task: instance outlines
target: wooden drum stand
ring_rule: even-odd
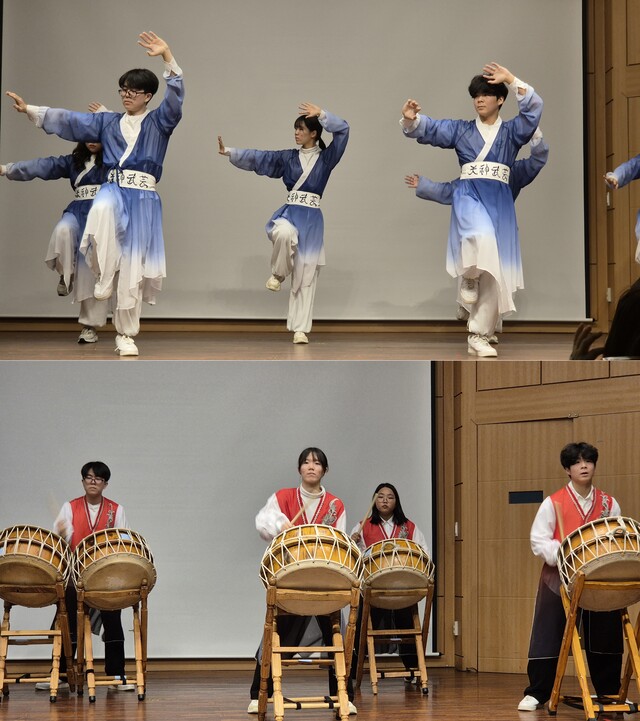
[[[337,708],[336,717],[347,721],[349,716],[349,705],[347,687],[353,649],[360,593],[358,581],[354,580],[351,590],[313,591],[278,588],[272,578],[267,588],[267,606],[263,638],[259,696],[258,701],[258,720],[264,721],[268,702],[267,683],[270,672],[273,679],[273,704],[275,721],[284,721],[284,709],[302,709]],[[316,611],[318,602],[335,604],[341,608],[349,605],[350,609],[346,635],[344,641],[341,632],[341,610],[329,614],[332,626],[333,646],[284,647],[280,645],[280,639],[277,628],[277,616],[286,612],[281,610],[280,605],[289,606],[291,602],[304,607],[308,605],[309,611],[298,615],[319,615]],[[282,690],[282,667],[295,665],[323,667],[334,665],[338,688],[337,697],[320,696],[285,699]],[[282,659],[283,654],[305,653],[326,652],[334,658],[307,660],[303,663],[298,659]]]
[[[635,675],[636,684],[640,695],[640,659],[638,649],[640,638],[640,615],[634,632],[627,608],[620,609],[624,637],[628,651],[628,655],[619,693],[602,701],[598,699],[594,702],[588,687],[585,661],[576,624],[580,599],[585,588],[591,591],[616,591],[640,589],[640,581],[627,582],[619,581],[586,581],[584,571],[577,571],[570,600],[563,584],[560,589],[561,596],[567,619],[561,646],[554,685],[548,708],[550,715],[556,715],[559,702],[584,710],[586,721],[595,721],[596,714],[606,712],[634,713],[638,711],[638,705],[627,700],[627,695],[632,675]],[[577,678],[580,686],[581,696],[560,696],[560,689],[565,672],[570,649],[573,655]]]
[[[112,610],[112,606],[104,601],[111,595],[120,597],[126,592],[122,590],[112,591],[86,592],[83,585],[80,581],[77,585],[78,602],[77,615],[78,642],[77,647],[77,663],[78,695],[83,695],[83,680],[85,672],[89,696],[89,700],[92,704],[96,700],[95,693],[96,686],[125,684],[126,680],[108,676],[96,677],[94,666],[91,625],[89,613],[91,608],[98,608],[102,605],[111,607],[103,610]],[[135,682],[139,701],[144,701],[146,692],[147,638],[147,625],[148,621],[147,598],[149,591],[147,580],[143,580],[139,589],[133,589],[128,593],[134,600],[131,606],[133,613],[133,623],[136,669],[136,678]]]
[[[434,591],[434,587],[431,583],[426,598],[423,621],[421,626],[417,602],[408,607],[412,612],[413,627],[404,629],[373,630],[371,618],[371,607],[377,607],[379,599],[383,599],[387,596],[397,597],[402,596],[414,597],[420,589],[383,589],[364,587],[363,602],[355,686],[360,687],[364,670],[365,652],[368,658],[370,679],[373,694],[378,695],[378,680],[386,677],[393,678],[402,678],[410,680],[417,676],[420,680],[422,694],[428,694],[428,678],[425,660],[425,653]],[[418,673],[400,666],[387,667],[379,670],[376,660],[375,645],[377,640],[410,641],[414,642],[418,661]]]
[[[0,596],[8,595],[13,598],[22,593],[31,595],[40,593],[46,595],[55,593],[56,614],[53,629],[27,630],[10,630],[10,612],[13,605],[18,605],[5,600],[3,617],[0,629],[0,687],[3,697],[9,696],[8,683],[29,683],[50,682],[50,699],[52,703],[56,702],[59,683],[59,670],[61,654],[64,650],[67,664],[67,678],[71,692],[75,691],[76,683],[73,661],[72,647],[65,601],[64,580],[59,573],[54,584],[38,586],[23,586],[4,583],[0,584]],[[9,645],[37,645],[39,644],[52,645],[52,667],[50,676],[40,677],[33,677],[29,674],[9,676],[6,671],[7,650]]]

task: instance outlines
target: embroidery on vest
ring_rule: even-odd
[[[609,495],[603,494],[602,497],[602,511],[600,515],[601,518],[609,517],[611,512],[610,499]]]
[[[114,513],[112,504],[109,504],[109,505],[107,513],[107,523],[105,527],[110,528],[114,527],[115,514]]]
[[[406,523],[403,523],[401,526],[398,534],[397,537],[403,539],[408,539],[409,537],[409,532]]]
[[[332,526],[335,522],[337,518],[337,512],[336,507],[337,503],[335,499],[330,502],[328,511],[324,516],[321,522],[323,524]]]

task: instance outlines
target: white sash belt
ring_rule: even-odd
[[[110,171],[108,177],[108,182],[113,183],[117,182],[121,187],[153,191],[155,190],[156,181],[155,177],[142,171],[130,170],[125,170],[118,168]]]
[[[292,191],[288,194],[286,203],[288,204],[306,206],[304,207],[320,208],[320,204],[321,196],[317,194],[301,191]]]
[[[75,190],[75,200],[93,200],[101,187],[101,185],[88,184],[86,185],[78,186]]]
[[[474,162],[464,164],[461,169],[460,179],[486,179],[497,180],[508,185],[510,176],[510,168],[503,164],[495,162],[486,161]]]

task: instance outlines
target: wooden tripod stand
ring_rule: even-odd
[[[370,680],[373,694],[378,695],[378,680],[386,677],[412,679],[417,675],[420,680],[422,694],[428,694],[428,678],[425,660],[425,654],[434,590],[434,585],[430,584],[426,599],[423,622],[420,622],[417,602],[410,607],[414,625],[410,628],[374,630],[371,617],[371,607],[377,607],[388,596],[398,597],[404,595],[414,598],[420,589],[380,589],[365,587],[363,601],[356,675],[356,688],[360,687],[364,670],[365,652],[368,658]],[[375,645],[377,640],[411,641],[414,643],[418,662],[418,673],[400,666],[379,669],[376,660]]]
[[[584,656],[576,625],[580,599],[585,589],[593,591],[620,591],[624,589],[640,589],[640,581],[630,582],[610,581],[587,581],[583,572],[578,571],[570,600],[564,586],[561,587],[561,596],[567,619],[561,646],[554,685],[548,708],[550,715],[556,715],[559,702],[583,709],[586,721],[595,721],[597,712],[634,712],[638,710],[637,704],[627,701],[627,695],[632,675],[635,675],[637,688],[640,695],[640,658],[638,652],[640,636],[640,617],[634,631],[626,608],[620,610],[624,637],[628,651],[628,655],[619,693],[602,701],[598,699],[595,703],[591,696],[588,684]],[[574,662],[581,693],[581,697],[561,696],[560,691],[570,650],[573,654]]]
[[[56,613],[53,629],[25,630],[10,630],[10,612],[13,604],[5,600],[3,618],[0,630],[0,688],[4,697],[9,695],[8,683],[30,683],[49,682],[50,700],[53,704],[57,700],[60,660],[63,651],[66,658],[68,683],[71,691],[75,691],[76,679],[64,591],[64,582],[62,576],[58,575],[54,586],[56,597]],[[15,645],[39,645],[41,644],[52,645],[52,668],[49,676],[41,677],[34,677],[30,675],[8,676],[6,669],[8,646]],[[6,592],[12,597],[21,593],[35,594],[39,593],[50,594],[53,588],[49,585],[40,587],[29,586],[25,587],[8,584],[0,584],[0,597]]]
[[[78,587],[77,627],[78,631],[77,661],[78,695],[83,695],[83,681],[85,672],[90,703],[96,702],[95,692],[96,686],[111,685],[123,685],[127,680],[108,676],[96,677],[94,666],[91,625],[88,607],[97,608],[101,605],[106,605],[105,600],[109,595],[109,591],[85,592],[83,584],[79,582]],[[144,579],[139,589],[132,590],[130,594],[135,600],[132,605],[133,617],[134,644],[136,668],[136,686],[139,701],[144,701],[146,693],[147,636],[148,611],[147,607],[148,585]],[[112,593],[122,596],[123,591],[119,590]]]
[[[284,721],[284,709],[338,708],[337,714],[342,721],[347,721],[349,716],[349,704],[347,692],[347,681],[350,672],[360,591],[356,581],[350,590],[322,591],[305,591],[278,588],[271,582],[267,589],[267,607],[264,628],[258,704],[258,720],[264,721],[268,702],[267,684],[270,673],[273,679],[273,704],[275,721]],[[310,612],[298,615],[316,615],[317,601],[333,603],[336,608],[351,607],[344,641],[341,633],[340,610],[330,613],[333,643],[329,646],[287,647],[281,646],[277,625],[278,614],[283,612],[277,607],[283,602],[285,606],[292,601],[308,606]],[[285,699],[282,690],[282,667],[300,665],[300,660],[282,657],[286,655],[305,652],[327,652],[334,658],[314,658],[311,664],[305,662],[304,667],[334,665],[338,688],[336,697],[322,696]]]

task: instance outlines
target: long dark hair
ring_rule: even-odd
[[[396,499],[396,503],[393,515],[394,523],[399,526],[408,521],[409,520],[403,512],[398,492],[392,484],[384,482],[378,485],[374,492],[373,496],[374,500],[382,488],[389,488],[394,494]],[[374,502],[372,508],[370,520],[372,524],[377,525],[381,523],[382,519]]]
[[[303,115],[298,117],[294,123],[294,128],[300,128],[303,126],[307,128],[311,132],[316,131],[316,139],[321,150],[326,149],[326,145],[321,138],[323,128],[319,121],[317,116],[310,117]]]
[[[85,142],[79,142],[76,146],[72,153],[74,168],[78,171],[84,169],[86,161],[89,160],[92,154],[86,146]],[[102,155],[102,148],[95,155],[95,164],[97,167],[101,167],[103,162]]]

